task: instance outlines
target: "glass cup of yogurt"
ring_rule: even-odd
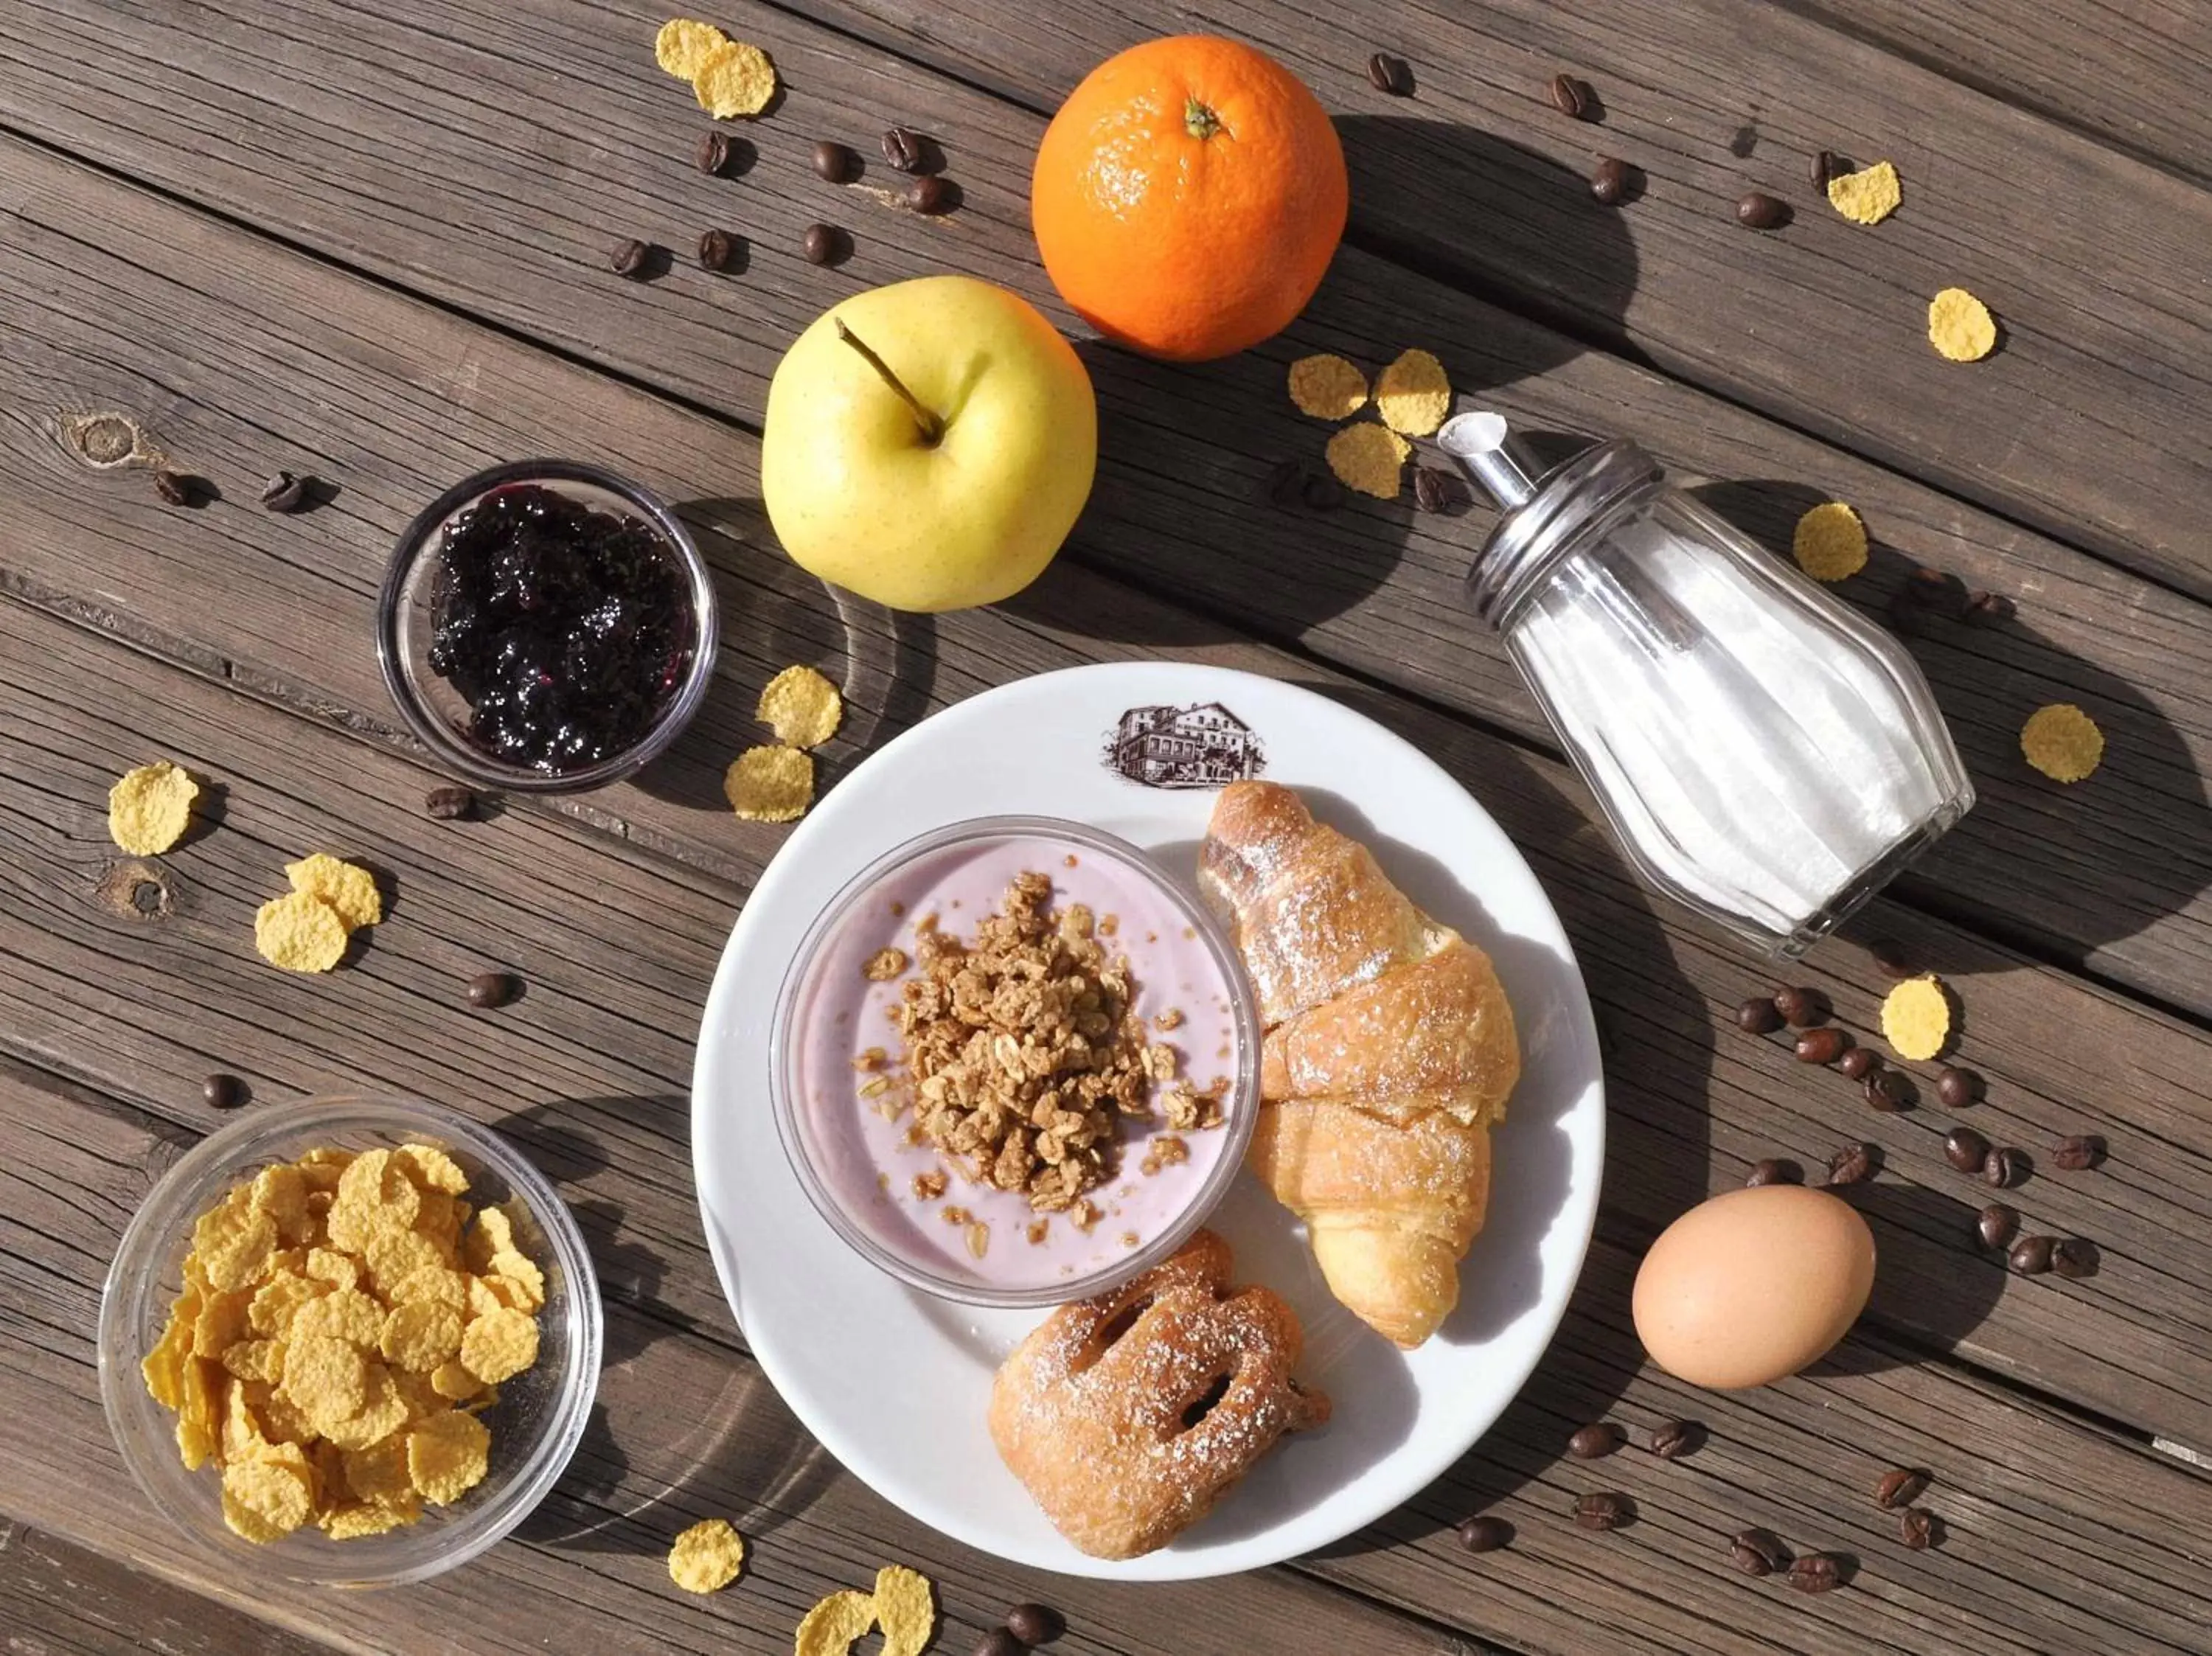
[[[1087,826],[1047,817],[1000,816],[964,822],[921,836],[888,852],[848,883],[811,927],[787,974],[772,1019],[769,1063],[777,1128],[790,1163],[817,1210],[845,1241],[876,1265],[913,1287],[966,1303],[1006,1307],[1048,1306],[1100,1292],[1160,1262],[1188,1239],[1224,1195],[1243,1158],[1257,1113],[1261,1033],[1255,1004],[1232,943],[1196,896],[1132,844]],[[929,927],[969,942],[1019,875],[1048,877],[1052,912],[1087,907],[1107,956],[1126,958],[1132,1005],[1149,1042],[1174,1047],[1178,1076],[1218,1102],[1218,1125],[1172,1131],[1162,1111],[1169,1084],[1155,1083],[1151,1116],[1120,1115],[1112,1173],[1085,1194],[1096,1216],[1074,1210],[1037,1211],[1027,1193],[975,1179],[922,1134],[896,1011],[920,972],[920,935]],[[1187,1156],[1164,1160],[1152,1147],[1170,1132]]]

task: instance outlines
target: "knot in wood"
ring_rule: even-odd
[[[130,919],[149,919],[167,918],[173,911],[173,900],[165,874],[160,868],[149,863],[133,861],[112,864],[97,888],[99,896],[113,912]]]
[[[60,424],[64,442],[81,458],[95,468],[106,469],[125,464],[144,452],[142,432],[135,421],[119,413],[104,412],[88,415],[63,416]]]

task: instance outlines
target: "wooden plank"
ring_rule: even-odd
[[[2212,1482],[1878,1343],[1853,1341],[1828,1374],[1743,1396],[1699,1394],[1640,1369],[1622,1312],[1631,1256],[1601,1245],[1552,1359],[1476,1453],[1392,1520],[1310,1566],[1324,1578],[1527,1651],[1860,1652],[1869,1648],[2080,1648],[2091,1636],[2114,1651],[2185,1649],[2212,1603],[2197,1561],[2212,1543]],[[1370,1609],[1277,1569],[1197,1586],[1126,1587],[1030,1577],[921,1533],[829,1466],[743,1356],[616,1307],[617,1360],[602,1386],[603,1415],[548,1510],[479,1562],[417,1590],[362,1596],[341,1632],[356,1648],[465,1626],[472,1647],[606,1647],[768,1649],[815,1597],[894,1556],[924,1561],[943,1585],[949,1652],[1002,1604],[1027,1596],[1054,1598],[1075,1623],[1064,1648],[1229,1655],[1266,1629],[1267,1649],[1291,1656],[1342,1648],[1464,1652],[1430,1624],[1391,1626]],[[179,1556],[117,1466],[94,1403],[85,1334],[107,1251],[173,1131],[125,1107],[7,1074],[0,1084],[0,1308],[12,1334],[0,1358],[0,1447],[8,1452],[5,1503],[88,1546],[136,1552],[221,1594],[233,1585]],[[1753,1521],[1773,1526],[1796,1546],[1848,1551],[1859,1568],[1847,1594],[1817,1602],[1739,1576],[1726,1562],[1726,1535]],[[702,1604],[669,1590],[660,1557],[668,1535],[697,1516],[721,1512],[756,1539],[752,1567],[737,1587]],[[1710,1436],[1691,1457],[1664,1464],[1635,1448],[1595,1465],[1562,1459],[1564,1437],[1586,1418],[1613,1417],[1643,1432],[1674,1415],[1701,1420]],[[1946,1537],[1934,1552],[1906,1552],[1867,1491],[1891,1463],[1927,1466]],[[1455,1549],[1447,1526],[1472,1507],[1498,1512],[1516,1528],[1512,1550],[1473,1561]],[[1577,1493],[1601,1487],[1630,1494],[1638,1521],[1612,1537],[1580,1532],[1568,1516]],[[325,1597],[257,1585],[269,1614],[291,1618]]]
[[[1255,505],[1267,471],[1285,455],[1318,459],[1321,430],[1292,413],[1279,391],[1282,362],[1304,349],[1336,349],[1377,363],[1414,338],[1442,348],[1463,386],[1500,385],[1499,406],[1542,430],[1628,430],[1686,473],[1725,480],[1713,498],[1776,544],[1810,500],[1832,494],[1860,506],[1881,548],[1874,570],[1850,589],[1878,613],[1913,564],[1928,562],[2021,599],[2021,622],[1999,635],[1943,628],[1919,646],[1983,790],[1983,804],[1915,888],[1943,909],[2172,1004],[2212,1015],[2212,827],[2201,778],[2212,765],[2212,653],[2200,606],[1769,422],[1626,365],[1351,252],[1310,316],[1268,351],[1203,371],[1158,369],[1108,350],[1090,354],[1108,412],[1102,484],[1070,554],[1551,747],[1550,731],[1498,645],[1464,616],[1456,593],[1485,518],[1427,520],[1400,504],[1311,518]],[[542,406],[532,377],[486,389],[482,349],[464,328],[377,294],[331,302],[331,273],[276,260],[285,297],[220,273],[268,250],[19,150],[7,162],[21,206],[10,228],[22,349],[0,369],[20,408],[64,412],[100,402],[136,411],[180,458],[248,489],[273,466],[302,458],[345,478],[335,512],[296,523],[221,521],[238,542],[205,555],[331,599],[327,529],[392,533],[429,488],[512,446]],[[490,240],[452,241],[439,212],[460,208],[387,155],[331,184],[352,207],[342,226],[276,221],[289,233],[343,235],[348,257],[459,275],[448,295],[740,414],[752,414],[775,346],[854,271],[820,273],[784,254],[829,187],[786,189],[809,131],[845,132],[887,112],[925,120],[913,79],[837,44],[787,68],[838,104],[820,128],[775,121],[757,130],[763,161],[738,184],[709,185],[680,166],[692,118],[665,99],[654,70],[615,55],[594,119],[651,133],[621,209],[643,225],[718,190],[771,227],[741,288],[681,270],[643,293],[583,264],[591,244],[572,217],[580,174],[544,168],[480,182],[516,220]],[[124,537],[88,533],[77,507],[50,511],[14,556],[16,573],[185,640],[204,622],[166,579],[167,536],[208,525],[163,515],[134,474],[76,480],[145,519]],[[975,183],[969,212],[925,223],[869,206],[867,280],[954,262],[1039,290],[1016,196]],[[2087,706],[2112,734],[2110,759],[2094,788],[2057,791],[2023,767],[2016,730],[2033,707],[2057,700]],[[940,84],[937,116],[987,179],[1018,173],[1036,124],[1018,112]],[[247,420],[179,396],[166,364],[179,354],[256,365],[257,398],[278,403]],[[735,493],[720,440],[705,428],[684,452],[605,455],[690,494]],[[273,597],[213,653],[252,671],[290,672],[299,619]],[[484,423],[404,452],[374,428],[452,397],[472,400]],[[362,70],[392,100],[421,56],[393,43]],[[45,481],[71,475],[34,428],[21,429],[21,471]],[[364,367],[404,375],[396,409],[363,403]],[[352,653],[356,712],[382,709],[368,660]],[[522,235],[527,212],[572,234],[563,252]],[[328,616],[348,638],[374,587],[363,585]],[[329,317],[312,349],[289,343],[303,318]],[[343,412],[343,440],[311,429],[326,408]],[[439,158],[465,178],[487,145]],[[198,315],[197,293],[222,287],[222,313]],[[502,106],[526,112],[532,87],[518,82]]]

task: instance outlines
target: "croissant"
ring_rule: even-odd
[[[1223,790],[1200,854],[1200,884],[1207,900],[1231,925],[1267,1028],[1261,1054],[1262,1105],[1248,1162],[1278,1198],[1305,1221],[1317,1262],[1335,1297],[1379,1331],[1407,1350],[1426,1340],[1458,1301],[1458,1265],[1483,1223],[1492,1172],[1489,1137],[1520,1074],[1512,1010],[1486,954],[1419,910],[1390,882],[1365,846],[1316,822],[1294,792],[1273,783],[1237,782]]]

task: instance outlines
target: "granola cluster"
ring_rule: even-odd
[[[1049,877],[1031,870],[1018,876],[1004,895],[1000,913],[984,919],[967,942],[923,922],[917,926],[916,974],[904,984],[894,1016],[904,1044],[904,1075],[915,1113],[914,1132],[957,1164],[973,1181],[1024,1194],[1041,1214],[1066,1210],[1115,1171],[1120,1119],[1149,1119],[1155,1085],[1172,1089],[1166,1102],[1182,1126],[1200,1125],[1209,1103],[1218,1121],[1218,1104],[1178,1082],[1176,1048],[1146,1040],[1126,960],[1101,945],[1091,911],[1079,903],[1051,912]]]

